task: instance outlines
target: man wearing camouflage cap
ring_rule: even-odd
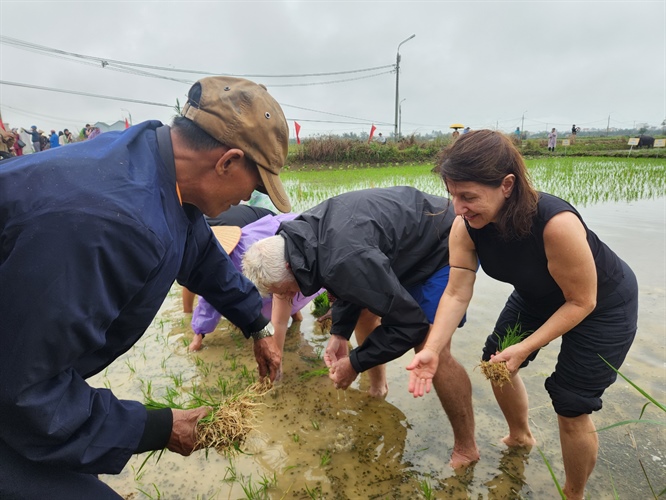
[[[287,156],[288,126],[279,105],[261,85],[238,78],[210,77],[193,84],[182,114],[168,127],[157,121],[144,122],[121,132],[108,132],[93,140],[6,161],[0,173],[0,310],[4,325],[0,337],[0,498],[121,498],[95,476],[120,472],[132,454],[165,448],[187,456],[195,449],[196,424],[210,409],[147,411],[140,402],[117,399],[110,390],[91,388],[84,380],[101,371],[138,341],[153,319],[175,280],[203,297],[253,340],[260,375],[274,379],[282,359],[266,327],[268,320],[261,315],[262,299],[252,284],[237,271],[204,220],[250,197],[255,188],[268,194],[279,211],[290,211],[290,203],[278,176]]]

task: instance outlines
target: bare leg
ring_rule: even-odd
[[[185,287],[182,287],[182,291],[183,313],[192,313],[193,311],[194,300],[196,295]]]
[[[591,418],[587,413],[573,418],[558,415],[558,420],[562,453],[566,479],[563,490],[568,500],[575,500],[584,499],[584,491],[587,481],[595,466],[598,452],[598,436]]]
[[[303,317],[301,312],[299,311],[298,310],[295,314],[291,315],[292,321],[295,322],[301,322],[303,321]]]
[[[532,446],[537,443],[529,428],[528,417],[528,398],[526,389],[518,372],[512,376],[512,384],[505,384],[501,388],[495,385],[492,386],[495,397],[506,420],[509,428],[509,434],[502,439],[502,442],[508,446],[514,447],[519,446]]]
[[[449,465],[454,468],[465,467],[479,460],[480,456],[474,435],[475,428],[472,401],[472,391],[471,382],[465,370],[453,357],[450,352],[450,345],[446,345],[441,353],[437,371],[433,379],[433,383],[442,406],[451,424],[454,436],[454,447]]]
[[[190,352],[199,351],[202,347],[203,335],[194,333],[196,334],[193,334],[193,339],[190,344],[188,349]]]
[[[381,319],[366,309],[363,309],[355,327],[355,335],[358,345],[361,345],[370,334],[380,324]],[[385,397],[388,391],[388,386],[386,378],[386,371],[384,365],[379,365],[370,369],[366,372],[370,380],[370,388],[368,392],[371,396],[381,398]]]

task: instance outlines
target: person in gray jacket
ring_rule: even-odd
[[[335,388],[346,389],[361,372],[368,371],[371,395],[384,397],[388,389],[383,364],[399,357],[412,348],[419,350],[430,329],[440,299],[448,281],[449,269],[448,237],[455,216],[446,198],[430,195],[410,187],[394,187],[349,192],[327,200],[290,221],[283,222],[276,235],[257,242],[248,249],[243,260],[243,272],[263,294],[271,293],[291,297],[298,292],[309,295],[323,287],[336,298],[332,310],[331,336],[324,355]],[[455,442],[450,465],[456,467],[468,465],[480,458],[475,440],[470,381],[465,369],[451,356],[449,344],[441,353],[440,369],[434,383],[442,405],[452,425]],[[348,341],[355,330],[358,347],[348,351]]]

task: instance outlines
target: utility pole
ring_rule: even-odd
[[[608,117],[607,127],[607,131],[606,135],[608,138],[609,134],[610,120],[610,113]]]
[[[524,115],[527,111],[526,109],[523,113],[521,123],[521,137],[520,135],[521,141],[521,147],[522,145],[523,138],[524,132]]]
[[[398,46],[397,50],[396,63],[396,81],[395,104],[394,131],[394,141],[398,141],[398,124],[399,102],[399,83],[400,61],[400,54],[399,52],[401,45],[414,38],[416,34],[414,34],[409,37],[401,42]]]
[[[398,135],[398,139],[401,139],[402,137],[401,126],[402,115],[401,108],[402,101],[403,102],[407,99],[405,98],[404,98],[400,101],[399,106],[399,120]]]

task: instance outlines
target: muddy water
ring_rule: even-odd
[[[488,384],[476,367],[483,342],[510,290],[480,273],[465,327],[454,335],[453,352],[469,372],[473,385],[477,438],[482,458],[474,467],[457,473],[447,467],[453,441],[451,429],[434,393],[415,401],[407,391],[406,366],[412,358],[410,353],[388,365],[389,394],[384,402],[365,396],[366,380],[362,375],[348,391],[336,391],[319,371],[324,366],[320,355],[326,340],[309,313],[289,330],[285,351],[283,380],[265,399],[257,414],[258,422],[240,454],[229,459],[214,452],[198,452],[186,458],[167,452],[158,460],[152,456],[138,472],[147,455],[135,456],[119,476],[102,476],[103,480],[127,498],[218,499],[257,498],[428,498],[424,492],[432,488],[432,498],[557,498],[557,490],[539,450],[508,450],[500,442],[507,429]],[[175,285],[154,323],[138,345],[91,381],[91,385],[111,387],[120,398],[141,399],[149,384],[154,398],[164,393],[166,387],[176,387],[184,393],[196,385],[214,388],[244,382],[255,367],[250,345],[224,321],[205,341],[205,349],[196,354],[188,354],[189,316],[181,312],[179,287]],[[666,319],[665,230],[666,198],[653,200],[595,205],[580,209],[589,226],[637,272],[640,288],[639,335],[621,371],[663,404],[666,400]],[[666,439],[663,429],[653,425],[618,426],[601,432],[599,458],[587,490],[589,498],[627,498],[648,498],[652,496],[642,467],[658,493],[666,486]],[[556,362],[558,343],[553,341],[522,374],[530,396],[530,423],[541,448],[560,483],[563,479],[557,421],[543,384]],[[629,383],[619,380],[604,394],[604,409],[593,416],[598,428],[638,417],[645,400]],[[664,416],[649,405],[643,418],[664,420]]]

